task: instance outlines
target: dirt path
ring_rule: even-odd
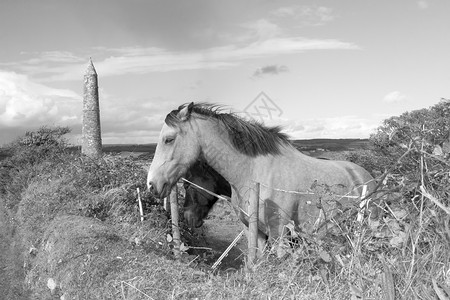
[[[11,244],[10,235],[10,226],[5,212],[5,208],[3,204],[3,201],[0,197],[0,295],[7,295],[9,291],[10,287],[10,278],[8,275],[8,262],[10,261],[9,256],[10,256],[9,252],[9,245]]]
[[[23,275],[23,262],[20,258],[20,252],[15,248],[14,224],[8,215],[2,199],[0,197],[0,299],[12,299],[16,300],[29,299],[26,293],[23,289],[24,276]],[[206,247],[211,248],[217,253],[214,258],[214,262],[220,256],[241,231],[243,227],[228,204],[218,202],[202,228],[202,240],[197,244],[192,246]],[[223,260],[219,267],[219,270],[239,269],[243,265],[247,246],[246,236],[244,235],[236,245]]]
[[[0,198],[0,299],[12,299],[17,300],[28,299],[23,290],[23,265],[19,258],[19,253],[15,249],[13,224],[6,211],[6,207],[4,206],[4,202],[2,198]]]
[[[203,226],[200,229],[204,238],[197,244],[192,246],[196,246],[212,248],[220,256],[243,229],[243,226],[227,203],[223,203],[219,201],[210,213]],[[243,265],[246,251],[247,251],[247,242],[245,234],[223,260],[219,267],[220,270],[226,270],[231,268],[238,269]],[[218,256],[214,259],[217,260]]]

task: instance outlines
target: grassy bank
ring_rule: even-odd
[[[15,220],[9,233],[14,241],[10,253],[15,253],[21,281],[6,285],[6,299],[17,299],[19,295],[29,299],[52,299],[57,297],[67,299],[399,299],[429,299],[437,296],[441,300],[449,293],[450,279],[450,242],[449,219],[445,212],[421,194],[402,193],[399,184],[408,184],[406,176],[400,178],[388,172],[382,177],[379,193],[372,197],[377,208],[377,214],[366,212],[361,220],[357,222],[358,206],[351,208],[334,217],[334,229],[322,234],[306,234],[299,228],[293,228],[292,236],[279,259],[275,252],[267,251],[251,273],[244,269],[212,271],[206,257],[211,254],[206,252],[198,257],[184,253],[180,262],[172,258],[171,244],[166,237],[170,230],[167,216],[156,199],[144,192],[141,196],[144,202],[145,222],[139,222],[136,200],[136,188],[145,191],[145,171],[142,165],[148,163],[116,155],[107,155],[98,162],[67,150],[61,136],[55,134],[51,140],[33,144],[25,144],[19,141],[12,148],[11,156],[0,162],[1,193],[8,215]],[[369,168],[376,165],[374,154],[367,151],[348,156]],[[448,201],[440,197],[438,186],[426,185],[432,197],[448,207]],[[445,171],[440,169],[433,176],[439,178],[441,186],[449,186]],[[333,197],[324,186],[316,192],[323,197]],[[183,242],[194,247],[195,242],[184,233]],[[430,166],[437,163],[426,158],[426,163]]]

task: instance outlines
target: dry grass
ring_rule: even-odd
[[[448,183],[448,169],[440,169],[433,174],[434,181],[419,168],[427,194],[418,192],[414,194],[404,193],[399,186],[404,178],[392,175],[385,176],[378,194],[372,196],[372,201],[378,208],[378,215],[366,213],[361,223],[356,221],[357,207],[333,218],[339,229],[321,235],[321,239],[297,229],[298,236],[286,250],[283,259],[268,250],[250,273],[245,268],[235,271],[211,271],[206,263],[192,264],[192,257],[184,256],[181,261],[174,261],[165,235],[170,232],[167,215],[149,195],[143,194],[146,221],[139,222],[135,191],[145,183],[145,172],[139,164],[125,158],[107,157],[103,162],[97,163],[74,154],[57,153],[48,160],[43,157],[17,166],[3,178],[12,178],[4,188],[3,196],[16,220],[16,248],[25,264],[25,284],[33,299],[46,299],[63,296],[67,299],[318,299],[448,299],[450,295],[450,218],[446,210],[436,205],[436,200],[445,208],[449,207],[449,200],[443,197],[450,187]],[[421,163],[432,166],[429,156]]]

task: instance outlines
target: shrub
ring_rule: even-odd
[[[365,241],[358,248],[358,257],[366,257],[366,261],[374,261],[372,251],[381,250],[383,254],[377,253],[380,267],[388,267],[395,276],[397,294],[405,298],[419,297],[428,298],[440,290],[439,284],[444,286],[449,282],[447,273],[450,265],[450,259],[446,253],[450,252],[449,216],[450,212],[450,163],[449,159],[450,129],[450,100],[443,99],[438,104],[432,107],[405,113],[399,116],[387,119],[370,138],[373,150],[368,153],[358,152],[350,155],[350,159],[379,174],[379,188],[376,194],[372,195],[372,200],[380,209],[380,215],[375,219],[366,219],[359,237],[355,235],[356,240],[362,239]]]
[[[14,242],[11,246],[11,253],[18,253],[18,261],[26,263],[25,271],[29,287],[33,289],[34,296],[38,297],[49,298],[46,279],[53,275],[58,280],[64,277],[66,296],[77,295],[80,285],[84,286],[81,294],[102,297],[110,288],[108,283],[98,281],[97,275],[105,276],[113,268],[112,276],[119,276],[124,264],[117,266],[118,256],[126,254],[133,257],[143,257],[143,250],[165,256],[171,252],[169,246],[165,241],[167,229],[167,216],[155,207],[159,203],[145,190],[146,173],[142,166],[131,159],[106,154],[101,160],[94,160],[66,148],[67,143],[63,137],[69,130],[65,128],[52,128],[44,127],[35,132],[29,132],[8,146],[9,156],[0,162],[1,197],[10,209],[9,215],[16,220]],[[136,198],[136,188],[141,189],[141,197],[147,218],[142,224],[139,219]],[[95,234],[98,224],[114,233],[115,238],[111,240],[109,235]],[[54,236],[52,245],[47,243],[49,234]],[[86,264],[84,258],[91,256],[94,260]],[[105,288],[99,294],[95,294],[97,287]],[[96,248],[99,244],[103,246],[96,253]],[[71,257],[75,253],[79,253],[81,257]],[[69,223],[60,220],[72,219]]]
[[[43,127],[34,132],[27,132],[24,136],[19,138],[6,147],[10,156],[0,162],[0,182],[1,184],[0,193],[5,194],[7,207],[14,209],[20,200],[20,195],[26,188],[33,178],[50,170],[57,164],[61,162],[61,156],[65,154],[67,142],[63,136],[71,131],[66,127],[57,127],[53,128]]]

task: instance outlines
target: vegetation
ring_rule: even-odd
[[[140,194],[149,217],[145,224],[139,224],[136,212],[136,190],[145,191],[145,170],[132,159],[107,156],[98,161],[66,150],[66,142],[63,135],[70,131],[66,128],[42,128],[35,132],[26,134],[8,147],[12,155],[0,162],[1,197],[11,216],[16,222],[16,234],[11,253],[21,250],[22,254],[21,260],[26,262],[26,281],[34,299],[48,299],[48,290],[45,280],[59,272],[63,278],[98,272],[110,267],[107,262],[97,270],[92,270],[86,266],[81,266],[78,260],[69,257],[80,251],[80,257],[94,254],[99,258],[111,252],[118,255],[128,247],[134,247],[138,240],[142,248],[153,247],[160,253],[166,254],[171,251],[165,243],[160,244],[157,236],[164,237],[167,229],[167,218],[160,210],[158,201],[144,192]],[[71,300],[75,294],[82,299],[96,298],[82,293],[78,296],[79,286],[74,286],[72,290],[66,286],[65,291]],[[53,257],[62,251],[60,260],[68,260],[63,268],[52,265]],[[62,242],[55,243],[49,251],[51,239],[68,232],[72,233]],[[103,248],[91,249],[92,244],[106,244],[100,241],[105,238],[112,249]],[[141,236],[154,233],[152,245],[145,245]],[[22,293],[16,285],[8,299],[15,299]],[[73,218],[68,219],[63,216],[77,216],[79,225]],[[88,281],[81,281],[81,285],[91,286]],[[93,240],[89,247],[84,247],[89,240]],[[95,289],[89,292],[98,291],[101,295],[103,289]],[[54,228],[65,228],[57,233]],[[79,229],[74,232],[69,229]]]
[[[370,139],[371,149],[345,152],[349,159],[362,165],[379,179],[379,188],[370,198],[369,209],[361,211],[359,206],[350,207],[333,218],[334,230],[309,235],[292,225],[289,246],[281,240],[278,255],[268,250],[252,270],[211,271],[205,258],[193,258],[186,253],[181,261],[174,261],[166,235],[170,232],[167,216],[157,201],[145,192],[141,192],[146,218],[140,223],[136,202],[136,189],[144,190],[146,172],[139,160],[108,154],[101,160],[93,160],[68,149],[64,136],[69,130],[65,128],[42,128],[19,139],[9,146],[10,157],[0,161],[0,195],[15,221],[14,250],[20,257],[17,262],[23,270],[24,289],[15,282],[10,282],[8,300],[28,296],[32,299],[47,299],[64,295],[65,299],[386,299],[448,299],[450,295],[450,202],[449,162],[450,101],[444,100],[431,108],[410,112],[386,120]],[[315,190],[320,197],[334,197],[328,186],[317,186]],[[185,234],[184,243],[192,243]]]
[[[373,262],[374,258],[366,247],[375,247],[383,252],[376,253],[376,259],[389,267],[395,279],[395,289],[398,298],[409,299],[428,299],[437,297],[441,300],[450,297],[450,223],[450,100],[443,99],[438,104],[430,108],[405,113],[400,116],[387,119],[370,138],[373,150],[353,153],[348,157],[379,176],[379,188],[376,194],[372,196],[373,202],[381,211],[381,215],[375,221],[367,219],[366,243],[361,249],[363,255]],[[391,234],[386,234],[385,230],[389,230]],[[379,238],[387,239],[384,243]]]

